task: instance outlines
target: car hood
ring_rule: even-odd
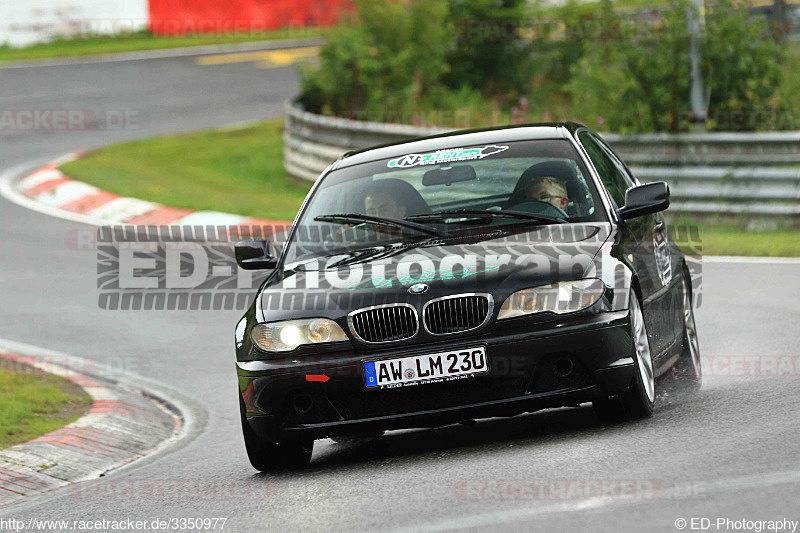
[[[264,320],[282,319],[289,314],[299,317],[319,315],[320,306],[344,313],[361,308],[385,303],[425,301],[441,296],[473,292],[492,293],[496,301],[517,290],[529,287],[590,276],[598,251],[611,235],[611,225],[602,223],[541,226],[524,232],[506,233],[499,227],[491,229],[497,233],[458,240],[425,241],[411,245],[378,247],[289,265],[275,280],[263,289],[259,297]],[[293,310],[287,314],[287,306]]]

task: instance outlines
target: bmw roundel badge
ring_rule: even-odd
[[[414,294],[421,294],[427,291],[428,289],[428,285],[423,283],[418,283],[411,285],[408,290],[409,293]]]

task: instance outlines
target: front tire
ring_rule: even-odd
[[[693,309],[693,301],[688,272],[685,272],[683,278],[683,320],[684,324],[681,355],[672,370],[672,374],[678,377],[682,388],[691,393],[700,390],[702,383],[702,370],[700,356],[699,342]]]
[[[621,394],[599,399],[593,402],[593,407],[598,417],[603,421],[612,422],[629,419],[647,418],[652,415],[655,405],[655,381],[652,357],[640,303],[635,292],[631,290],[630,299],[631,329],[632,340],[634,344],[636,372],[631,384],[626,391]]]
[[[243,401],[240,396],[240,414],[244,440],[247,453],[251,465],[257,470],[265,472],[288,468],[293,469],[304,467],[309,463],[313,450],[313,440],[308,439],[275,443],[268,442],[257,435],[248,422],[245,415],[246,409]]]

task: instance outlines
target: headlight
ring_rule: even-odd
[[[300,345],[344,341],[348,340],[347,336],[338,324],[328,318],[314,318],[255,324],[251,332],[251,339],[258,348],[266,352],[290,352]]]
[[[558,314],[570,313],[588,308],[601,298],[605,289],[604,283],[595,277],[574,281],[564,282],[536,287],[519,291],[512,294],[505,300],[499,312],[498,319],[503,319],[543,312],[550,312]]]

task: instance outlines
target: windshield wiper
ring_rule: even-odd
[[[483,217],[498,218],[509,218],[534,220],[542,222],[563,224],[568,222],[564,218],[541,215],[519,211],[509,210],[497,211],[485,209],[457,209],[407,217],[403,220],[412,221],[423,221],[457,217],[472,217],[479,218]]]
[[[314,220],[320,222],[324,222],[348,224],[354,224],[366,222],[386,226],[390,226],[411,229],[422,233],[439,237],[448,237],[447,233],[432,227],[414,222],[407,219],[400,219],[360,214],[332,214],[317,216]]]
[[[435,240],[427,240],[423,241],[418,241],[411,244],[407,243],[382,246],[377,246],[353,250],[346,252],[349,256],[328,265],[328,268],[336,268],[364,261],[374,261],[386,258],[422,245],[433,242],[442,242]],[[334,257],[342,254],[336,254],[328,257]]]

